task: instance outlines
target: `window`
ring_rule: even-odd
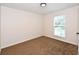
[[[55,16],[54,19],[54,35],[65,38],[65,16]]]

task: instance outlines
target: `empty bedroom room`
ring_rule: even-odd
[[[0,3],[0,21],[1,23],[0,27],[1,25],[0,34],[1,32],[0,37],[1,35],[0,44],[0,54],[3,55],[77,55],[78,53],[78,42],[79,44],[78,40],[79,36],[78,38],[79,32],[79,4],[77,3]]]

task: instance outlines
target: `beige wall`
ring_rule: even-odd
[[[15,9],[2,6],[1,7],[1,11],[2,15],[1,20],[1,25],[2,27],[1,28],[2,32],[1,30],[2,35],[1,33],[2,36],[1,41],[1,48],[4,48],[18,43],[29,40],[30,39],[36,38],[37,37],[42,36],[42,15],[40,15],[33,13],[23,11]]]
[[[78,18],[78,9],[79,7],[77,6],[75,7],[74,7],[62,10],[63,11],[59,11],[45,15],[44,18],[45,27],[44,34],[49,37],[58,39],[59,40],[63,41],[77,45],[77,40],[78,42],[77,38],[77,34],[76,36],[77,30],[77,24],[78,20],[77,22]],[[65,38],[61,38],[54,36],[53,31],[53,24],[54,16],[58,16],[56,15],[65,15],[66,17],[66,24],[65,22],[66,28],[65,26],[66,30],[66,38],[64,39]]]
[[[77,23],[78,25],[77,24],[78,30],[79,33],[79,7],[78,10],[78,21]]]
[[[0,6],[0,54],[1,52],[1,4]]]
[[[79,33],[79,8],[78,9],[78,23],[77,21],[78,32]],[[78,39],[77,37],[78,41],[78,55],[79,53],[79,34],[78,34]]]

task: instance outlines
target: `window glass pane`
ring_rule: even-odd
[[[64,27],[55,27],[54,30],[54,35],[60,36],[61,37],[65,37],[65,31]]]
[[[58,16],[54,18],[54,26],[64,26],[65,25],[65,21],[64,18],[66,17],[62,16]]]

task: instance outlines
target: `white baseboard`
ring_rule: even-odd
[[[46,37],[53,38],[57,40],[65,42],[75,45],[78,45],[75,43],[71,42],[61,39],[63,40],[61,40],[58,38],[53,37],[46,35],[45,34]]]
[[[41,37],[41,35],[33,37],[26,39],[24,39],[24,40],[13,43],[10,44],[5,46],[1,46],[1,49],[9,47],[20,43],[31,40],[35,38]],[[74,43],[62,40],[59,41],[63,41],[71,44],[77,45],[78,44],[74,44]],[[43,35],[50,38],[54,38],[46,35],[45,35]],[[53,39],[57,39],[57,40],[59,39],[55,38]]]
[[[33,37],[26,39],[24,39],[24,40],[13,43],[10,44],[5,46],[1,46],[1,49],[9,47],[20,43],[31,40],[42,36],[40,35],[38,36]]]

